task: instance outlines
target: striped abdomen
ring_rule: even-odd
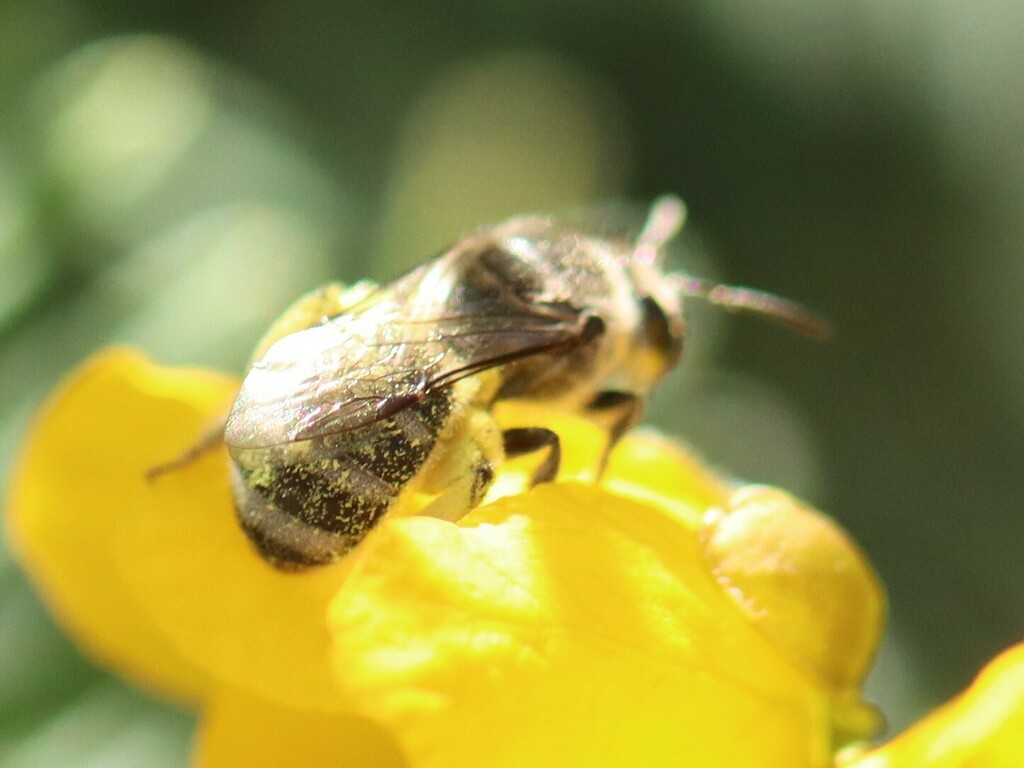
[[[399,494],[426,462],[451,411],[451,390],[437,390],[415,405],[368,426],[302,442],[270,448],[232,451],[232,474],[236,507],[243,529],[262,554],[277,565],[297,567],[328,563],[355,546],[390,508]]]

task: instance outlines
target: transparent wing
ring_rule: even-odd
[[[524,305],[500,309],[486,302],[414,313],[394,299],[379,299],[358,313],[344,315],[282,338],[249,370],[231,413],[225,434],[227,444],[234,449],[263,448],[321,437],[369,425],[414,405],[429,393],[476,373],[537,354],[575,348],[593,329],[587,322],[588,314],[563,305]]]

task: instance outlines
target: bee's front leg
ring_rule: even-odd
[[[531,479],[531,485],[553,481],[558,473],[561,457],[561,449],[559,435],[550,429],[540,427],[507,428],[503,433],[504,450],[507,457],[512,458],[537,451],[549,447],[549,454],[535,471]]]
[[[587,406],[587,416],[600,424],[608,431],[608,440],[598,468],[598,478],[602,476],[607,466],[610,453],[621,437],[640,420],[643,410],[643,400],[634,393],[615,390],[607,390],[597,394]]]

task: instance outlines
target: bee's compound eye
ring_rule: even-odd
[[[604,320],[600,315],[594,314],[589,314],[585,319],[582,331],[582,335],[584,343],[594,340],[604,334],[606,330],[606,324]]]
[[[668,364],[673,364],[681,354],[683,338],[681,324],[670,319],[655,299],[650,296],[644,296],[640,302],[643,315],[643,334],[648,344],[663,356]]]

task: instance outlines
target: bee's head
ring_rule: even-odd
[[[702,299],[732,311],[742,311],[760,315],[808,336],[823,339],[829,335],[828,324],[799,305],[775,295],[747,288],[717,284],[683,274],[665,273],[662,269],[664,245],[678,233],[685,219],[685,208],[681,200],[672,196],[665,196],[655,200],[631,257],[629,269],[641,309],[640,347],[646,355],[652,383],[678,360],[682,350],[684,330],[682,304],[685,297]]]

